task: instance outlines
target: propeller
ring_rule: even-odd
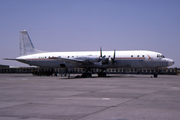
[[[101,64],[109,64],[109,58],[106,58],[105,54],[103,57],[102,52],[102,48],[100,46],[100,55],[99,59],[100,57],[99,62],[101,61]],[[112,62],[112,64],[117,64],[117,63],[115,59],[116,50],[114,50],[113,58],[110,58],[110,59]]]
[[[102,48],[100,46],[100,60],[104,60],[106,56],[104,55],[103,57],[102,52]]]
[[[116,59],[115,61],[115,56],[116,50],[114,50],[113,58],[111,58],[113,64],[117,64]]]
[[[106,63],[107,59],[108,58],[104,58],[107,56],[104,55],[103,57],[102,52],[102,48],[100,46],[100,52],[99,63],[100,61],[102,65],[103,64]]]
[[[100,46],[100,56],[102,59],[102,48]]]

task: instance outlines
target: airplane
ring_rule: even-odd
[[[74,52],[76,51],[70,52],[46,52],[35,49],[35,48],[26,30],[20,30],[21,38],[23,44],[20,44],[21,51],[23,47],[23,52],[20,57],[13,59],[6,58],[5,60],[14,60],[27,64],[31,66],[45,67],[52,68],[66,68],[70,70],[70,69],[75,68],[83,68],[87,71],[81,75],[85,76],[90,77],[92,76],[92,72],[88,72],[94,68],[98,68],[102,70],[98,74],[99,77],[105,77],[106,73],[102,71],[108,68],[154,68],[156,69],[170,66],[174,64],[173,60],[169,58],[164,58],[166,57],[162,54],[158,52],[144,50],[124,51],[102,51],[101,47],[99,51],[84,51]],[[154,77],[157,77],[157,73],[154,73]],[[70,77],[70,72],[69,75]]]

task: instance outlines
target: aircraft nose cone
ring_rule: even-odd
[[[170,66],[174,64],[174,60],[170,59],[168,61],[168,65]]]

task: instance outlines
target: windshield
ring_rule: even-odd
[[[160,58],[165,58],[165,56],[161,54],[157,54],[157,57]]]

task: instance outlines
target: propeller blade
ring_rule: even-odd
[[[100,57],[102,57],[102,48],[100,46]]]
[[[116,59],[115,61],[115,56],[116,50],[114,50],[113,58],[111,58],[113,64],[117,64]]]
[[[113,60],[114,59],[115,61],[115,54],[116,50],[114,50]]]

